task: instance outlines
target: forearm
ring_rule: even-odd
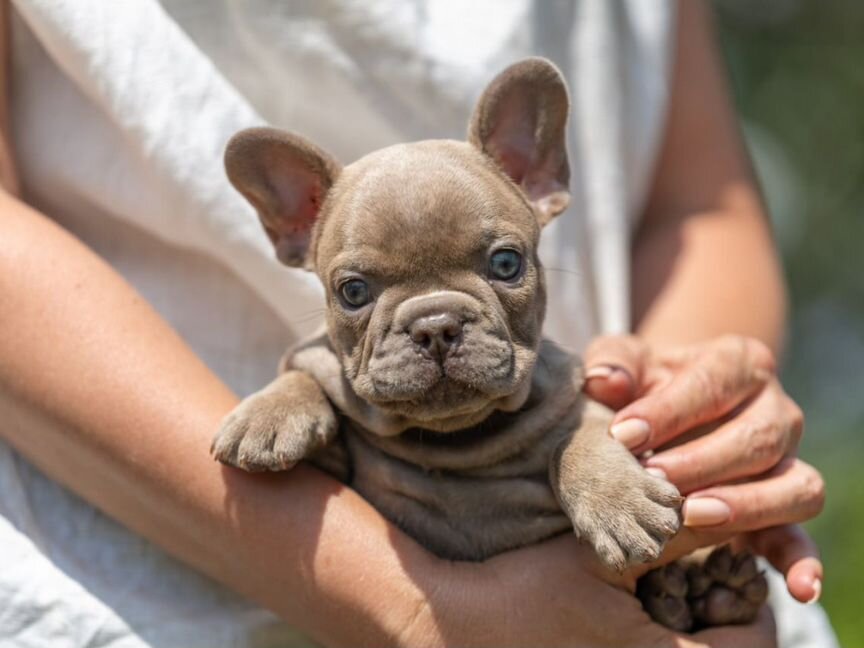
[[[0,435],[45,472],[118,520],[193,566],[268,607],[322,641],[354,645],[387,643],[425,596],[412,577],[419,581],[428,555],[389,525],[353,491],[312,469],[301,466],[288,474],[255,476],[222,467],[210,459],[207,448],[221,418],[236,404],[236,399],[138,295],[94,255],[58,227],[5,194],[0,200],[0,365]]]
[[[777,352],[781,346],[785,312],[785,289],[769,225],[742,140],[711,23],[710,6],[702,0],[680,2],[672,91],[666,130],[657,165],[657,172],[633,250],[633,297],[634,329],[657,346],[695,342],[726,333],[736,333],[761,339]]]
[[[643,337],[659,347],[701,341],[724,334],[735,333],[760,339],[777,353],[782,345],[786,304],[784,283],[765,217],[755,202],[742,198],[728,206],[713,212],[695,213],[679,219],[672,219],[642,231],[635,245],[633,257],[633,308],[635,316],[634,328]]]

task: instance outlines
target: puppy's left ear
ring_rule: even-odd
[[[529,58],[512,65],[499,74],[486,89],[477,104],[469,128],[469,142],[491,157],[513,182],[520,186],[537,211],[540,224],[544,225],[566,208],[571,198],[568,187],[570,174],[566,148],[566,127],[569,103],[565,82],[559,70],[548,60],[541,58]]]
[[[340,166],[335,160],[312,143],[298,135],[272,128],[251,128],[238,133],[229,141],[225,154],[225,166],[229,179],[234,186],[256,209],[263,226],[275,249],[277,258],[286,265],[311,269],[313,265],[311,254],[312,232],[327,194],[338,177]]]

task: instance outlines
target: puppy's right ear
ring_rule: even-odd
[[[540,224],[544,225],[566,208],[570,199],[568,187],[570,173],[566,148],[566,126],[569,107],[569,101],[565,82],[559,70],[548,60],[541,58],[528,58],[512,65],[497,76],[486,89],[479,100],[469,126],[469,142],[493,159],[501,170],[517,185],[521,188],[534,207]]]
[[[290,266],[311,268],[312,260],[309,256],[312,231],[325,198],[340,172],[340,165],[309,141],[297,135],[272,128],[251,128],[238,133],[228,143],[225,154],[225,165],[229,181],[255,208],[281,262]]]

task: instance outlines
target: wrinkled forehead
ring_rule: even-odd
[[[395,146],[374,153],[345,168],[329,199],[327,214],[318,236],[317,259],[319,270],[326,273],[334,266],[350,265],[358,272],[376,271],[402,274],[424,268],[435,269],[464,266],[466,260],[499,241],[530,250],[535,246],[539,231],[535,215],[519,190],[492,166],[492,162],[467,143],[435,141]]]

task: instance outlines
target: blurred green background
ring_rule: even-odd
[[[785,263],[793,303],[784,372],[785,386],[807,413],[807,429],[801,454],[822,470],[826,479],[828,497],[824,514],[809,527],[822,548],[826,571],[823,600],[844,647],[864,646],[864,392],[864,0],[716,0],[718,27],[746,137],[771,211]]]

